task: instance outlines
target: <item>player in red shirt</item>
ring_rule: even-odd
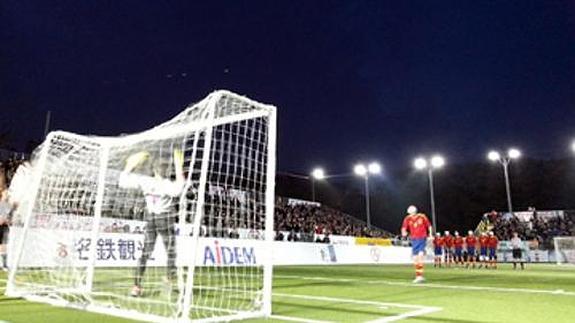
[[[449,231],[445,231],[444,238],[445,261],[447,267],[451,267],[451,263],[453,262],[453,245],[454,239],[453,241],[453,236],[451,236]]]
[[[454,260],[456,265],[458,265],[462,266],[463,264],[463,248],[464,240],[459,234],[456,230],[455,232],[455,236],[453,240],[454,252]]]
[[[495,269],[497,269],[497,257],[496,252],[498,245],[498,239],[491,230],[489,233],[488,242],[487,244],[489,249],[489,267]]]
[[[475,269],[475,262],[476,254],[475,252],[477,243],[477,239],[473,232],[474,231],[469,230],[468,233],[467,237],[465,239],[466,247],[467,251],[466,268],[469,268],[470,263],[471,264],[473,269],[474,267]]]
[[[423,277],[424,268],[423,263],[426,244],[428,235],[431,239],[432,231],[432,227],[428,219],[425,214],[417,212],[417,208],[412,205],[407,208],[407,215],[404,219],[401,229],[402,237],[406,237],[409,233],[412,246],[412,252],[415,268],[415,276],[414,283],[420,283],[426,280]]]
[[[481,263],[480,262],[479,268],[481,268],[484,263],[487,269],[488,256],[487,258],[487,251],[489,238],[485,232],[482,232],[479,238],[480,251],[480,255],[479,259]]]
[[[442,258],[443,252],[444,240],[440,233],[438,232],[433,240],[434,250],[434,267],[440,267],[441,269]]]

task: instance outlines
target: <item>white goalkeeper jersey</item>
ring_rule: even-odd
[[[0,221],[4,221],[9,220],[11,211],[12,211],[12,207],[10,203],[6,201],[0,201]]]
[[[137,188],[141,189],[145,197],[147,211],[152,214],[160,214],[170,212],[172,205],[173,197],[179,196],[182,192],[184,185],[184,181],[173,181],[166,179],[156,178],[148,176],[127,173],[123,173],[120,175],[119,186],[123,188]]]

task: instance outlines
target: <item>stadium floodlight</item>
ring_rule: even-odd
[[[368,172],[368,169],[364,166],[366,165],[360,164],[358,164],[354,166],[354,173],[359,176],[366,176]]]
[[[575,151],[575,140],[574,140],[571,146],[571,147],[574,153]]]
[[[417,170],[421,170],[427,168],[427,161],[423,158],[416,158],[414,162],[414,166]]]
[[[371,228],[370,200],[369,185],[369,178],[370,174],[373,175],[377,175],[381,173],[382,168],[380,164],[376,162],[371,162],[367,167],[363,164],[356,164],[354,167],[354,173],[358,176],[364,177],[365,200],[366,210],[366,220],[368,228]]]
[[[315,168],[312,172],[311,174],[313,178],[313,179],[317,180],[321,180],[325,179],[325,173],[323,169],[321,168]]]
[[[507,156],[502,156],[499,152],[495,151],[490,151],[487,158],[493,162],[498,162],[502,165],[504,172],[508,208],[508,212],[512,214],[513,213],[511,193],[511,188],[509,176],[509,165],[511,160],[518,159],[521,155],[520,149],[512,148],[508,150]]]
[[[276,108],[227,91],[216,91],[161,125],[140,133],[116,137],[84,136],[63,131],[51,132],[40,147],[29,175],[19,179],[26,186],[20,200],[25,207],[16,210],[11,230],[10,269],[6,295],[61,305],[149,322],[229,321],[271,315],[273,225],[276,149]],[[214,231],[216,223],[221,232],[238,232],[237,223],[243,223],[250,236],[238,234],[235,241],[220,239],[221,244],[200,234],[202,228],[208,232]],[[132,229],[122,233],[108,233],[112,224],[121,223]],[[41,219],[53,223],[68,223],[70,227],[33,225]],[[237,252],[229,257],[219,257],[224,247]],[[175,224],[184,231],[175,239]],[[153,249],[157,238],[165,248]],[[145,234],[135,231],[135,227],[147,229]],[[246,217],[259,220],[245,222]],[[230,220],[221,221],[223,215]],[[134,300],[127,300],[130,293]]]
[[[368,170],[370,174],[372,174],[376,175],[381,173],[381,166],[380,164],[376,162],[373,162],[368,165]]]
[[[517,149],[513,148],[508,150],[508,157],[512,159],[516,159],[520,157],[521,156],[521,152]]]
[[[445,160],[442,156],[438,155],[433,155],[429,161],[423,157],[419,157],[415,159],[413,165],[418,170],[422,170],[427,169],[429,183],[430,199],[431,203],[432,223],[433,231],[436,232],[437,225],[436,216],[435,205],[433,177],[433,170],[441,168],[445,165]]]
[[[326,178],[325,171],[321,168],[316,168],[311,172],[310,181],[311,179],[312,193],[312,201],[315,202],[316,200],[316,195],[315,182],[319,180],[323,180]]]
[[[444,166],[445,164],[445,160],[442,156],[436,155],[432,157],[430,162],[433,168],[440,168]]]
[[[490,151],[488,154],[488,159],[492,161],[499,161],[500,159],[500,154],[496,151]]]

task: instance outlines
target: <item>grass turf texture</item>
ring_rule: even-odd
[[[409,266],[308,266],[276,267],[274,273],[273,314],[302,319],[341,322],[359,322],[394,318],[418,309],[406,308],[405,305],[416,305],[423,309],[434,307],[442,310],[403,320],[410,322],[575,322],[575,268],[550,265],[528,265],[525,271],[513,271],[510,264],[502,264],[498,270],[437,269],[426,266],[427,283],[420,285],[412,285],[413,268]],[[12,323],[37,322],[131,322],[124,319],[35,303],[0,296],[0,320]],[[0,287],[5,284],[6,274],[0,272]],[[249,320],[249,322],[269,322],[277,319],[265,320]]]

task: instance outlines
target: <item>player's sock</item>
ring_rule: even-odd
[[[2,261],[2,266],[3,268],[7,268],[8,267],[7,264],[7,255],[8,254],[4,253],[1,255]]]
[[[415,272],[416,278],[419,277],[423,277],[423,272],[424,272],[423,268],[424,268],[422,263],[416,263],[415,266]]]

